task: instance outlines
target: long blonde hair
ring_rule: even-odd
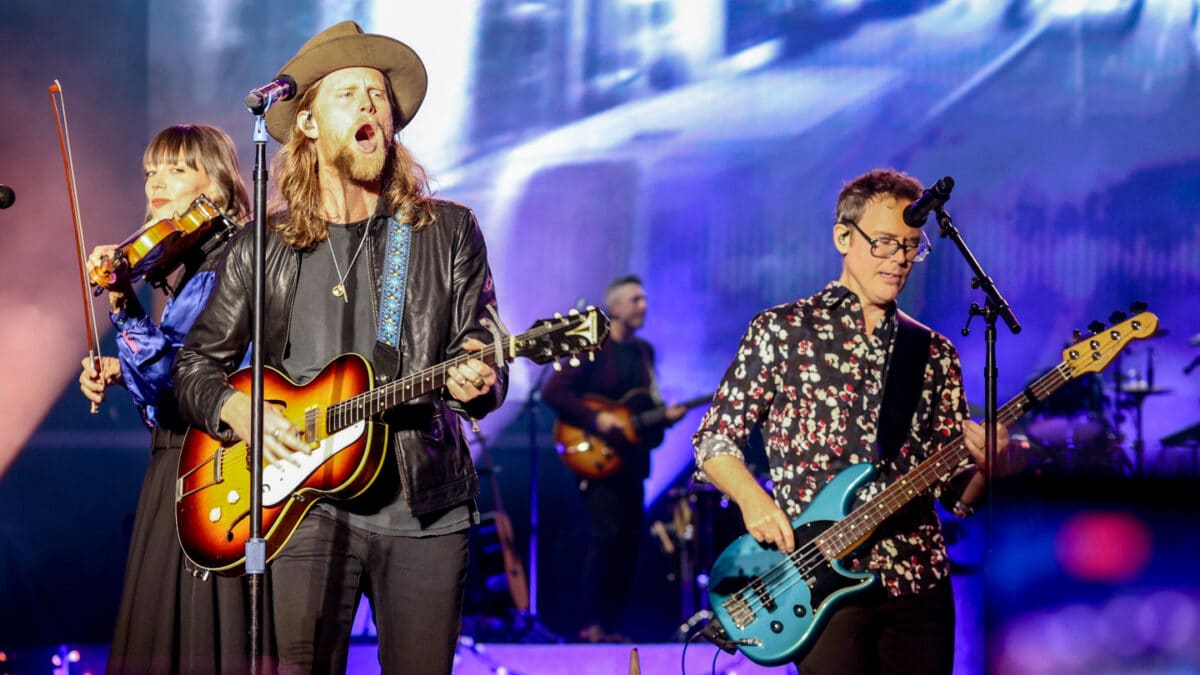
[[[240,225],[250,218],[251,209],[247,190],[242,179],[235,145],[229,135],[217,127],[201,124],[181,124],[168,127],[157,133],[145,149],[143,157],[143,167],[180,160],[193,170],[202,166],[217,190],[216,194],[206,195],[221,211],[235,223]],[[151,212],[147,209],[146,222],[151,219]]]
[[[322,241],[328,236],[326,223],[320,212],[320,190],[316,141],[296,131],[296,121],[301,113],[310,110],[323,80],[319,80],[304,93],[295,108],[288,140],[276,155],[273,168],[276,178],[277,194],[271,204],[271,225],[288,244],[298,249],[306,249]],[[399,212],[407,215],[415,232],[434,223],[433,200],[429,193],[427,173],[402,144],[397,141],[390,144],[381,176],[382,193],[380,197],[389,214]],[[398,108],[388,83],[388,96],[393,119],[399,119]]]

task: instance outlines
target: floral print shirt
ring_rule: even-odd
[[[742,458],[742,449],[755,426],[760,425],[776,501],[793,520],[840,471],[860,462],[875,463],[877,474],[860,488],[851,509],[867,502],[959,433],[968,413],[957,352],[946,337],[933,332],[922,390],[908,437],[892,459],[881,461],[875,444],[885,373],[897,323],[894,305],[869,335],[864,328],[862,306],[854,293],[834,280],[816,295],[763,311],[753,319],[698,431],[694,434],[697,468],[716,455],[727,454]],[[950,505],[960,496],[968,473],[960,472],[950,486],[940,484],[893,515],[844,561],[851,570],[876,572],[890,596],[909,595],[928,590],[949,575],[945,544],[933,501],[935,497]]]

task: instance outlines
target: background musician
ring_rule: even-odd
[[[117,357],[101,357],[98,373],[86,357],[79,380],[82,393],[96,405],[104,400],[107,387],[120,386],[128,390],[152,433],[150,460],[139,497],[114,637],[106,670],[110,673],[168,674],[244,673],[248,654],[248,599],[244,579],[211,577],[186,569],[175,528],[175,476],[186,426],[178,412],[170,372],[174,357],[215,284],[215,267],[221,246],[206,254],[199,244],[185,256],[181,273],[173,281],[166,306],[159,322],[150,317],[134,292],[128,275],[118,274],[106,291],[116,335]],[[200,195],[208,197],[233,223],[240,224],[248,217],[250,209],[233,142],[223,130],[207,125],[174,125],[159,132],[146,147],[143,159],[148,225],[186,213]],[[118,246],[97,246],[88,258],[89,271],[105,265]]]
[[[663,428],[638,430],[643,443],[634,447],[623,441],[628,417],[587,405],[587,397],[600,397],[612,403],[627,400],[632,392],[644,393],[649,405],[663,405],[655,378],[655,356],[652,344],[636,336],[646,319],[647,299],[640,277],[629,275],[612,280],[605,292],[605,304],[610,321],[610,336],[593,361],[584,360],[578,368],[566,368],[554,374],[543,388],[542,399],[559,415],[560,421],[596,433],[613,444],[623,460],[614,474],[600,479],[580,479],[579,484],[589,523],[589,539],[581,577],[580,614],[584,621],[578,637],[585,642],[626,641],[616,628],[631,591],[642,527],[644,482],[650,471],[650,450],[661,442]],[[664,422],[667,427],[680,419],[688,409],[681,404],[665,408]]]

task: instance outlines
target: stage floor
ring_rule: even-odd
[[[704,642],[695,642],[686,648],[686,669],[681,670],[684,647],[682,643],[630,645],[538,644],[486,644],[464,639],[460,644],[454,671],[455,675],[617,675],[629,672],[632,649],[636,648],[641,672],[650,675],[685,673],[696,675],[706,675],[713,672],[713,657],[717,654],[716,673],[743,675],[761,673],[784,675],[795,670],[759,666],[739,655],[729,655]],[[6,661],[0,661],[0,672],[15,675],[38,675],[69,672],[55,669],[53,649],[8,653]],[[79,660],[69,671],[70,675],[103,674],[108,645],[81,645],[72,647],[79,653]],[[370,643],[352,644],[347,675],[371,675],[379,673],[375,645]]]

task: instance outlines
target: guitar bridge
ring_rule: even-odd
[[[743,630],[755,621],[757,617],[754,611],[750,608],[749,604],[739,591],[723,602],[723,606],[729,614],[730,619],[739,630]]]
[[[226,451],[225,447],[220,447],[215,451],[210,459],[197,465],[184,473],[176,479],[175,496],[176,504],[185,497],[199,491],[221,483],[224,479],[223,457]]]

